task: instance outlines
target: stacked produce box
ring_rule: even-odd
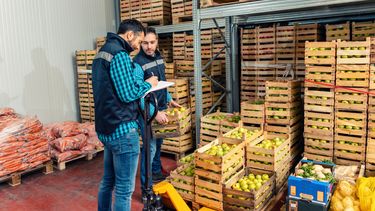
[[[253,100],[249,101],[243,102],[241,104],[241,120],[245,126],[249,126],[253,127],[264,128],[265,120],[265,108],[264,101],[262,100]]]
[[[371,38],[370,41],[371,47],[370,54],[371,52],[370,65],[370,82],[369,86],[370,90],[369,89],[368,116],[368,127],[367,140],[366,161],[366,175],[369,176],[374,176],[375,174],[375,58],[375,38]]]
[[[367,132],[367,113],[370,67],[370,38],[366,41],[337,41],[337,48],[336,84],[338,87],[335,92],[335,131],[334,158],[336,164],[359,164],[365,161],[366,138]]]
[[[305,113],[304,126],[304,137],[305,141],[304,152],[304,156],[309,159],[322,161],[325,160],[333,161],[334,133],[334,123],[335,119],[334,112],[335,94],[334,90],[335,82],[336,58],[336,42],[306,42],[305,58],[306,68],[306,74],[304,108]]]
[[[265,130],[270,134],[286,134],[290,140],[290,160],[293,167],[300,158],[303,147],[302,135],[303,121],[303,117],[300,88],[301,82],[293,79],[292,81],[266,81],[266,96],[265,105],[266,121]]]
[[[277,26],[276,29],[276,64],[283,65],[289,65],[293,71],[295,69],[296,53],[296,28],[293,24],[292,26]],[[287,69],[283,68],[276,68],[276,73],[278,78],[279,77],[286,78],[282,76],[286,75],[286,73]],[[289,74],[288,73],[288,78],[295,79],[290,77],[292,77],[293,76]]]

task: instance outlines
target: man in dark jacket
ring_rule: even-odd
[[[163,59],[160,53],[157,49],[158,43],[158,37],[153,27],[146,28],[145,37],[141,45],[140,51],[134,59],[134,61],[140,65],[144,71],[144,78],[145,80],[153,76],[157,76],[160,81],[166,81],[165,74],[165,67]],[[150,186],[152,185],[152,181],[157,182],[165,179],[165,177],[162,173],[162,169],[160,157],[160,152],[163,139],[155,139],[150,141],[150,147],[152,166],[152,179],[150,178]],[[168,118],[164,110],[167,109],[168,105],[175,107],[180,107],[180,105],[176,103],[168,92],[166,88],[155,92],[157,97],[158,107],[157,115],[155,119],[158,123],[163,124],[168,122]],[[145,151],[142,147],[141,158],[141,187],[144,192],[146,175],[145,162]],[[143,136],[142,124],[143,124],[141,119],[141,132]],[[151,110],[153,113],[153,108]]]
[[[96,131],[100,140],[104,145],[104,174],[99,188],[98,199],[98,210],[102,211],[112,210],[112,192],[115,186],[115,197],[114,210],[131,211],[131,198],[134,191],[136,171],[137,171],[139,148],[139,135],[137,131],[138,127],[138,99],[142,97],[146,92],[157,85],[158,81],[156,77],[151,77],[146,81],[136,79],[134,74],[136,66],[129,57],[129,53],[139,48],[144,36],[144,28],[140,22],[135,20],[124,20],[120,25],[117,34],[111,33],[107,33],[107,40],[94,59],[92,72],[95,109],[95,123]]]

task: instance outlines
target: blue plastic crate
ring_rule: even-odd
[[[288,194],[290,197],[303,199],[312,201],[313,202],[326,204],[329,202],[332,191],[333,185],[332,183],[319,181],[310,179],[297,177],[293,174],[288,177]],[[332,174],[334,171],[335,164],[330,164],[319,162],[307,160],[301,160],[299,164],[297,165],[296,170],[305,163],[311,162],[314,164],[321,165],[325,168],[331,168]]]

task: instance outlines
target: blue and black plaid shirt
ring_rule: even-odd
[[[132,67],[132,61],[129,55],[124,52],[119,52],[112,60],[110,66],[110,75],[114,85],[117,94],[122,102],[128,103],[136,100],[143,96],[151,88],[151,84],[142,80],[136,80],[141,76],[137,76],[140,72],[143,73],[143,71],[136,70],[136,68],[140,68],[142,70],[139,65],[135,65],[135,68]],[[125,122],[121,124],[116,128],[115,132],[110,135],[98,134],[98,137],[100,140],[109,141],[119,138],[133,129],[138,129],[138,124],[136,120],[128,122]]]

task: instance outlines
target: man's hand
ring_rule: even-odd
[[[171,100],[169,104],[170,106],[174,107],[181,108],[181,105],[180,105],[176,102],[173,100]]]
[[[158,111],[157,116],[156,114],[155,120],[160,124],[164,124],[168,123],[168,120],[166,112],[162,111]]]
[[[156,87],[158,83],[158,77],[154,76],[151,76],[150,78],[145,81],[149,83],[150,83],[152,87]]]

